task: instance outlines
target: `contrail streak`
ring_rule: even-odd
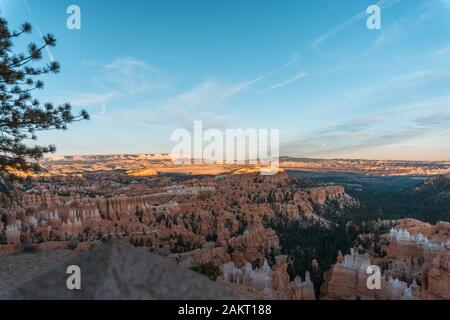
[[[341,24],[330,31],[324,34],[315,40],[311,45],[314,49],[319,47],[332,37],[338,33],[349,27],[367,16],[367,11],[363,11],[349,19]],[[380,0],[376,5],[383,9],[391,7],[402,1],[400,0]]]
[[[29,12],[31,18],[33,22],[36,26],[38,32],[42,40],[44,41],[44,37],[43,34],[40,29],[35,20],[32,12],[27,0],[23,0],[28,12]],[[48,55],[51,62],[54,62],[55,60],[53,55],[49,47],[47,45],[46,47],[46,51]]]

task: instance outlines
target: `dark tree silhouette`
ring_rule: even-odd
[[[56,40],[52,34],[44,35],[42,46],[31,42],[26,53],[14,53],[14,42],[19,37],[27,33],[31,33],[32,27],[29,23],[24,23],[18,31],[9,30],[8,23],[5,19],[0,18],[0,182],[3,188],[8,186],[10,182],[17,178],[16,172],[37,172],[41,169],[38,162],[43,156],[56,150],[55,145],[45,146],[28,146],[24,143],[28,140],[37,140],[36,133],[40,131],[53,130],[67,130],[67,124],[89,118],[88,113],[83,109],[79,115],[72,114],[71,105],[67,103],[56,107],[51,103],[41,103],[32,97],[32,93],[36,90],[43,89],[44,83],[36,78],[42,75],[50,73],[58,73],[60,69],[58,62],[51,62],[42,66],[32,66],[41,60],[44,48],[55,46]]]

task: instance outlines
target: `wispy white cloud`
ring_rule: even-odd
[[[442,4],[449,9],[450,9],[450,0],[439,0],[441,3]]]
[[[384,28],[374,42],[374,47],[379,47],[390,44],[406,36],[411,34],[418,29],[424,25],[433,15],[436,11],[436,7],[432,5],[426,4],[420,8],[421,11],[417,14],[408,16],[395,21],[390,25],[386,28]]]
[[[298,80],[308,75],[304,72],[300,71],[292,77],[286,79],[280,82],[274,84],[266,89],[266,91],[268,91],[279,88],[289,85]]]
[[[405,35],[410,33],[409,27],[405,26],[409,23],[404,20],[402,21],[395,21],[393,24],[383,31],[381,33],[375,40],[373,44],[376,47],[380,47],[394,42]]]
[[[141,94],[152,94],[159,90],[166,88],[167,77],[161,72],[152,66],[140,60],[132,58],[117,59],[109,63],[83,62],[83,65],[88,66],[92,69],[91,82],[93,88],[87,92],[64,92],[56,94],[55,100],[61,103],[70,102],[73,106],[80,107],[84,107],[99,106],[111,101],[129,98]]]
[[[92,119],[104,121],[107,120],[107,106],[105,102],[101,107],[99,112],[95,114],[91,115]]]
[[[208,80],[191,90],[183,93],[170,101],[168,109],[172,109],[177,110],[181,108],[188,109],[193,107],[196,108],[216,108],[221,106],[227,101],[248,90],[260,82],[266,81],[278,74],[285,69],[289,68],[297,62],[297,57],[295,57],[281,67],[265,74],[249,80],[240,82],[233,84],[220,83],[213,80]],[[303,72],[298,72],[295,76],[272,85],[265,90],[271,90],[285,86],[307,75]]]
[[[380,148],[408,142],[415,139],[450,133],[450,115],[448,111],[450,106],[450,96],[430,98],[402,105],[395,105],[391,109],[353,118],[329,125],[308,134],[288,142],[282,146],[283,152],[289,154],[316,157],[338,157],[345,154],[349,155],[354,152],[360,154],[370,150],[380,150]]]
[[[296,52],[288,62],[277,69],[267,73],[263,75],[250,80],[238,83],[225,93],[225,98],[228,96],[232,97],[250,88],[258,83],[262,82],[271,78],[280,73],[284,70],[289,68],[295,65],[298,61],[298,53]],[[284,85],[288,85],[289,83],[293,82],[306,75],[298,76],[303,72],[299,72],[295,77],[300,76],[296,79],[287,79],[285,82],[292,80],[288,83],[284,84]],[[269,88],[273,87],[272,89],[283,86],[283,85],[279,85],[281,83],[277,83]]]
[[[169,108],[176,107],[193,108],[212,107],[216,107],[221,105],[225,102],[236,96],[247,89],[253,84],[260,80],[258,79],[254,79],[243,83],[233,84],[222,83],[214,80],[207,80],[190,90],[180,93],[175,98],[170,98],[167,104]]]
[[[86,65],[90,65],[96,67],[97,69],[92,77],[92,81],[97,87],[111,90],[122,91],[124,94],[131,95],[142,93],[150,93],[167,87],[167,76],[153,66],[150,65],[143,61],[128,57],[126,58],[117,59],[109,63],[103,64],[89,62],[85,62]]]
[[[205,122],[210,122],[216,117],[229,118],[228,114],[220,114],[219,110],[224,104],[250,87],[254,84],[261,80],[259,78],[236,84],[228,84],[213,80],[207,80],[191,89],[183,92],[174,97],[168,99],[161,105],[164,116],[159,123],[177,124],[186,126],[192,124],[194,120],[202,120]],[[213,115],[212,110],[216,110]]]
[[[436,69],[426,69],[422,70],[418,70],[409,72],[385,80],[383,83],[375,85],[363,87],[350,91],[345,94],[347,99],[344,103],[348,106],[355,105],[362,101],[368,101],[373,100],[378,97],[389,98],[398,95],[402,90],[409,89],[423,85],[445,80],[450,79],[450,70]]]
[[[202,120],[208,125],[215,123],[216,125],[223,124],[231,119],[230,115],[220,113],[220,109],[225,103],[244,90],[246,86],[240,86],[223,83],[213,80],[207,80],[192,88],[181,92],[177,95],[156,100],[152,99],[148,101],[143,102],[138,106],[132,106],[125,112],[121,109],[110,113],[106,116],[99,117],[99,119],[109,123],[129,123],[150,125],[157,126],[178,126],[189,127],[193,124],[194,120]],[[133,108],[138,111],[132,112]]]
[[[231,100],[257,86],[269,86],[266,90],[271,90],[288,85],[305,76],[305,72],[297,72],[294,76],[272,85],[268,84],[274,76],[278,75],[297,64],[299,54],[295,54],[288,62],[276,69],[247,80],[231,82],[210,78],[196,85],[191,88],[170,96],[146,99],[138,108],[141,116],[126,115],[119,111],[110,114],[102,119],[109,122],[130,122],[157,125],[179,125],[188,126],[192,124],[194,120],[203,120],[206,125],[213,125],[220,126],[230,122],[232,117],[221,109]],[[86,63],[91,66],[98,67],[99,71],[93,78],[94,83],[99,87],[110,90],[105,94],[87,94],[80,97],[77,102],[103,103],[115,98],[123,98],[130,94],[149,93],[156,89],[165,88],[164,75],[160,76],[160,71],[142,61],[128,58],[116,60],[108,64]],[[155,75],[148,83],[141,75]],[[261,89],[254,92],[262,93]]]
[[[250,88],[257,83],[269,78],[272,75],[265,75],[263,76],[257,77],[257,78],[242,82],[236,84],[227,89],[222,96],[222,99],[226,100],[233,97],[246,90]]]
[[[104,103],[120,96],[120,93],[116,92],[108,92],[103,94],[95,93],[70,94],[65,97],[72,105],[76,106],[85,107],[93,105],[103,104]]]
[[[426,57],[425,59],[432,59],[440,57],[449,56],[450,56],[450,45],[447,46],[439,49],[438,49],[433,52]]]

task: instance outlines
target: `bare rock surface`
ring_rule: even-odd
[[[37,253],[22,253],[0,254],[0,299],[5,296],[7,292],[49,271],[57,265],[65,262],[72,258],[76,253],[71,250],[58,249],[56,250],[44,251]]]
[[[69,262],[65,262],[41,276],[13,290],[6,298],[16,300],[20,299],[43,300],[61,299],[66,300],[160,300],[171,300],[210,299],[214,300],[233,299],[240,299],[237,295],[201,275],[181,267],[165,258],[153,254],[125,243],[117,241],[111,241],[96,248],[82,253]],[[67,290],[66,281],[69,276],[66,272],[68,265],[78,265],[81,270],[81,290]]]

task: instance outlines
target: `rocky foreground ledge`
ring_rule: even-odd
[[[166,259],[120,241],[111,241],[94,249],[83,252],[67,262],[60,263],[57,267],[11,291],[2,297],[3,299],[16,300],[150,300],[238,300],[239,296],[201,275],[185,269]],[[81,290],[69,290],[66,283],[71,274],[67,274],[67,268],[72,265],[80,266],[81,272]]]

